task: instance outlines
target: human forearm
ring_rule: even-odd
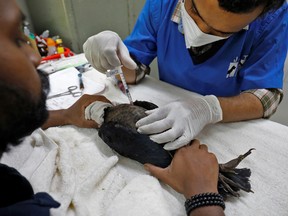
[[[60,126],[69,125],[73,125],[84,128],[93,128],[93,127],[97,128],[98,124],[93,120],[89,120],[85,119],[84,114],[84,110],[85,108],[83,106],[83,111],[80,110],[76,112],[70,108],[68,109],[64,109],[52,111],[49,111],[49,117],[46,122],[42,125],[41,129],[46,129],[50,127]]]
[[[229,122],[247,120],[261,118],[263,117],[263,108],[262,104],[258,98],[254,95],[250,93],[243,93],[237,96],[224,98],[225,97],[219,97],[218,99],[220,103],[222,110],[223,114],[223,118],[222,122]]]
[[[198,194],[209,193],[214,193],[218,194],[217,185],[215,184],[211,184],[214,182],[210,180],[210,182],[208,182],[202,181],[200,185],[198,184],[196,188],[195,185],[189,185],[189,187],[186,187],[183,193],[186,199],[190,199],[193,195],[194,196]],[[190,212],[189,216],[225,216],[224,211],[222,207],[217,205],[213,205],[209,206],[210,205],[206,206],[203,206],[198,208],[192,209],[194,210]]]
[[[135,70],[131,70],[127,68],[126,68],[123,66],[122,70],[124,74],[125,79],[128,85],[129,84],[136,84],[135,79],[136,81],[136,72]],[[117,79],[120,80],[120,76],[117,76]]]
[[[199,194],[212,193],[218,194],[217,184],[213,184],[214,182],[209,179],[209,181],[201,181],[201,184],[198,183],[197,186],[189,184],[188,187],[186,187],[183,193],[183,194],[187,200],[194,196]],[[192,209],[194,210],[190,212],[189,216],[224,216],[224,211],[222,207],[217,205],[213,205],[209,206],[210,205],[206,206],[203,206],[198,208]]]
[[[191,212],[189,216],[224,216],[225,214],[224,215],[224,210],[219,206],[205,206],[203,207],[197,208]]]
[[[68,119],[66,117],[65,110],[63,109],[61,110],[49,111],[49,117],[46,122],[42,125],[42,129],[46,129],[50,127],[66,125],[69,124],[68,121]]]
[[[126,81],[129,84],[136,84],[140,82],[145,76],[150,74],[150,67],[145,65],[141,63],[136,60],[133,60],[136,62],[137,66],[137,68],[133,70],[127,68],[123,66],[123,70]]]
[[[70,125],[74,125],[79,127],[92,128],[96,128],[99,126],[94,120],[90,120],[85,118],[85,109],[92,103],[96,101],[101,101],[107,103],[111,103],[108,99],[101,95],[84,95],[70,107],[68,109],[64,109],[52,111],[49,111],[49,117],[46,122],[42,125],[42,129],[46,129],[49,127],[57,126]]]

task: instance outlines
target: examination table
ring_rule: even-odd
[[[12,151],[3,155],[1,162],[17,168],[31,183],[35,192],[46,191],[56,200],[61,203],[60,208],[51,210],[51,215],[75,215],[84,216],[88,215],[99,216],[103,215],[144,216],[151,216],[185,215],[184,203],[185,199],[168,186],[160,182],[145,171],[142,164],[123,157],[112,151],[98,136],[96,129],[84,129],[73,126],[52,127],[44,131],[39,129],[24,140],[22,145],[12,149]],[[252,154],[240,163],[239,167],[246,167],[251,169],[252,173],[250,180],[254,193],[240,192],[240,198],[229,198],[226,202],[225,215],[234,216],[288,216],[288,127],[265,119],[260,119],[235,123],[220,123],[205,127],[197,138],[203,143],[207,144],[210,152],[215,153],[220,164],[226,162],[253,148],[257,149]],[[130,90],[133,100],[143,100],[150,101],[160,106],[177,99],[189,99],[193,93],[181,89],[147,76],[138,86],[131,86]],[[114,82],[92,68],[83,74],[84,86],[90,86],[93,93],[93,82],[100,84],[99,94],[103,94],[112,101],[123,103],[128,103],[127,97],[115,86]],[[66,108],[75,102],[76,98],[65,96],[47,104],[52,109]]]

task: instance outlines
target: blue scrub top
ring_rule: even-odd
[[[249,30],[243,30],[231,36],[217,52],[216,54],[201,64],[194,64],[185,45],[184,35],[179,32],[177,23],[171,21],[171,17],[177,4],[178,0],[147,0],[132,32],[124,41],[130,52],[136,59],[144,64],[149,65],[157,56],[159,75],[161,80],[180,87],[203,95],[230,96],[238,95],[242,91],[251,89],[274,88],[282,88],[283,82],[283,68],[288,46],[288,29],[287,31],[288,13],[286,1],[283,6],[276,11],[270,12],[263,17],[257,19],[249,25]]]

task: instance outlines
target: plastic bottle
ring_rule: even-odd
[[[60,54],[64,53],[64,49],[62,40],[63,39],[59,38],[57,40],[56,38],[57,52],[59,54]]]
[[[49,30],[45,30],[40,36],[42,38],[48,38],[49,36]]]
[[[55,41],[51,38],[47,38],[46,42],[47,44],[48,54],[47,54],[48,56],[53,55],[56,53],[56,45]]]

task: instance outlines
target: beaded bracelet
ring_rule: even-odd
[[[225,208],[225,204],[221,195],[217,193],[201,193],[203,194],[198,194],[193,196],[185,201],[185,207],[187,215],[189,216],[190,212],[195,209],[201,207],[206,206],[210,206],[217,205],[222,207],[224,211]]]

